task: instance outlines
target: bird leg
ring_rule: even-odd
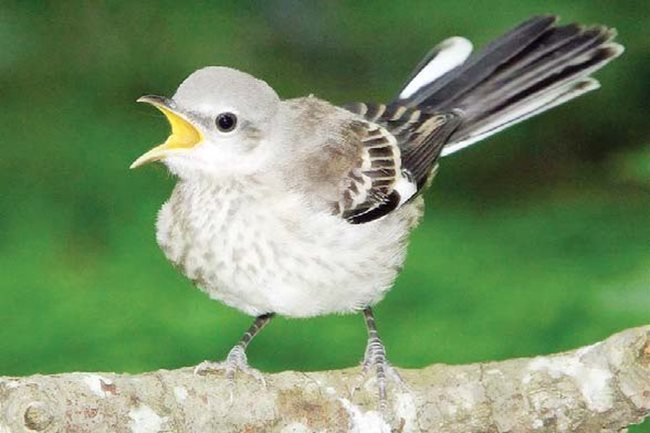
[[[401,377],[395,369],[389,363],[386,356],[386,350],[377,330],[374,316],[370,306],[363,310],[364,317],[368,332],[368,339],[363,362],[362,363],[362,371],[363,375],[368,374],[369,370],[374,367],[376,372],[377,388],[378,386],[380,409],[385,410],[387,406],[386,381],[387,376],[392,380],[401,386],[405,386]]]
[[[252,325],[244,334],[240,340],[229,352],[225,360],[220,362],[204,361],[195,367],[194,374],[203,374],[210,371],[225,371],[226,377],[230,386],[234,385],[235,374],[237,370],[249,375],[261,382],[262,384],[266,384],[262,374],[259,370],[253,368],[248,365],[247,357],[245,351],[251,341],[270,321],[273,317],[275,313],[267,313],[257,317]]]

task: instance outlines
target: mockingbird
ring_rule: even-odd
[[[386,352],[376,328],[372,308],[391,287],[404,262],[409,234],[423,215],[422,193],[436,172],[440,158],[464,148],[503,129],[597,88],[600,84],[589,75],[623,52],[622,46],[612,42],[616,32],[603,26],[555,25],[555,16],[538,16],[524,22],[470,57],[473,45],[465,38],[451,37],[432,49],[417,67],[396,97],[388,104],[356,103],[339,107],[313,96],[282,100],[268,84],[245,73],[225,67],[206,67],[191,74],[171,98],[150,95],[139,98],[162,111],[172,126],[168,140],[137,158],[130,168],[161,160],[178,179],[173,193],[157,215],[157,241],[167,258],[210,297],[256,317],[253,325],[221,363],[203,362],[196,372],[222,368],[231,382],[237,369],[261,379],[260,373],[248,366],[245,351],[252,338],[277,314],[292,317],[362,312],[369,332],[362,371],[375,370],[381,403],[386,401],[386,377],[398,378],[386,359]]]

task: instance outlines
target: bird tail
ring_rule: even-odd
[[[538,16],[526,21],[494,41],[478,54],[470,56],[472,45],[468,40],[458,37],[447,39],[431,51],[416,68],[396,99],[396,103],[430,112],[461,111],[463,118],[462,123],[451,136],[442,152],[443,156],[456,152],[510,126],[598,88],[600,83],[589,76],[623,52],[623,47],[612,41],[616,34],[615,30],[603,26],[585,27],[575,24],[555,26],[556,16]]]

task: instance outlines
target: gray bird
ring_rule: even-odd
[[[388,104],[357,103],[339,107],[313,96],[282,101],[269,85],[245,73],[225,67],[206,67],[191,74],[180,86],[172,98],[145,95],[137,101],[150,103],[164,113],[173,129],[166,142],[143,154],[130,167],[161,160],[179,180],[170,198],[159,211],[156,229],[157,241],[167,258],[210,297],[257,318],[222,363],[202,362],[196,372],[222,368],[232,383],[236,369],[261,378],[260,372],[248,366],[245,351],[252,338],[277,314],[289,317],[308,317],[334,313],[363,313],[369,334],[362,371],[375,370],[380,402],[386,402],[386,378],[400,379],[386,359],[386,352],[376,328],[372,310],[391,287],[404,262],[409,234],[423,216],[422,192],[435,175],[440,159],[510,126],[597,88],[599,83],[589,75],[623,52],[622,46],[612,42],[616,31],[601,26],[555,25],[555,16],[539,16],[522,23],[471,57],[472,43],[461,37],[447,39],[430,51],[395,98]]]

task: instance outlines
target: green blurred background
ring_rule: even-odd
[[[175,183],[161,166],[129,172],[130,161],[167,135],[167,123],[152,109],[133,102],[144,93],[172,94],[182,79],[199,66],[214,64],[234,66],[267,80],[285,98],[313,93],[336,103],[390,99],[417,61],[438,41],[452,35],[467,35],[478,47],[534,13],[557,13],[567,22],[604,23],[617,28],[627,53],[597,74],[604,88],[443,161],[439,176],[427,196],[428,216],[413,236],[409,260],[395,288],[377,308],[378,323],[394,364],[418,368],[435,362],[463,363],[549,353],[591,343],[622,329],[650,323],[650,55],[650,2],[587,0],[418,1],[238,2],[22,2],[4,0],[0,8],[0,125],[3,139],[0,160],[0,376],[80,370],[141,371],[190,365],[224,356],[248,325],[251,319],[206,298],[168,264],[155,244],[153,227],[157,211]],[[332,369],[356,365],[366,344],[363,322],[357,315],[299,320],[278,319],[250,346],[250,363],[266,371]],[[649,424],[633,430],[650,432]]]

